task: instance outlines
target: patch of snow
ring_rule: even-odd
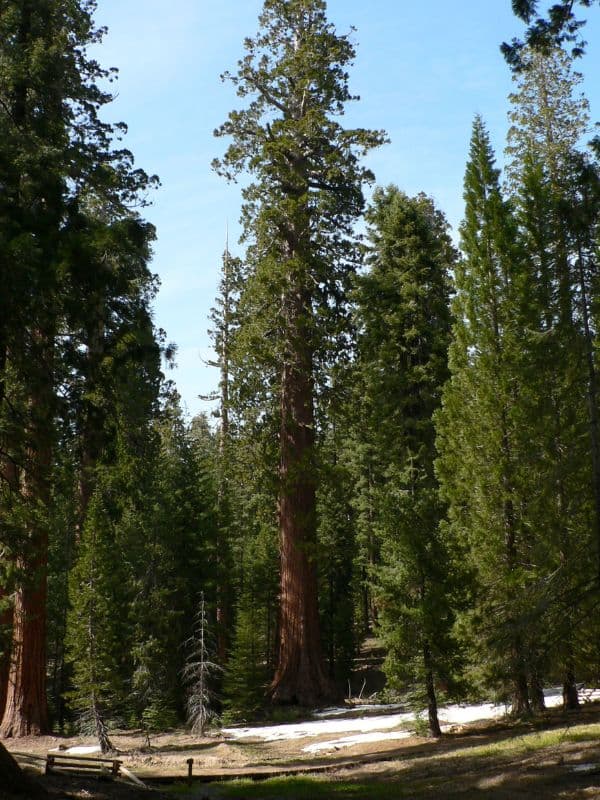
[[[460,725],[482,720],[496,719],[504,716],[507,712],[507,708],[503,705],[497,705],[490,703],[483,703],[474,705],[459,704],[455,704],[439,708],[438,713],[440,724],[444,727],[460,724]]]
[[[410,712],[399,714],[370,717],[362,717],[347,719],[326,719],[293,724],[286,724],[262,727],[230,728],[223,729],[223,733],[235,739],[254,737],[269,741],[285,740],[324,735],[332,733],[358,732],[363,733],[373,731],[389,730],[402,724],[414,720],[414,714]]]
[[[303,748],[303,752],[312,753],[316,753],[325,750],[335,750],[345,748],[357,744],[370,743],[382,741],[406,739],[412,735],[410,731],[396,731],[386,732],[376,731],[327,741],[314,743]]]
[[[98,753],[102,751],[100,745],[81,745],[79,746],[74,746],[67,749],[63,752],[68,755],[83,755],[87,754]]]
[[[600,699],[600,689],[596,688],[592,688],[588,689],[583,687],[579,692],[579,698],[581,702],[590,702]]]
[[[304,749],[308,752],[350,746],[361,741],[374,741],[405,738],[415,731],[391,731],[391,729],[414,722],[417,716],[414,712],[405,712],[363,717],[339,718],[353,710],[360,713],[375,710],[398,710],[398,705],[380,706],[368,705],[353,708],[326,709],[315,715],[321,718],[309,722],[256,727],[232,728],[223,729],[224,734],[234,739],[255,737],[267,741],[291,740],[332,734],[351,733],[356,735],[314,744]],[[446,730],[454,725],[462,725],[481,720],[497,719],[505,715],[509,710],[506,706],[489,703],[472,704],[455,704],[439,708],[438,713],[442,730]],[[551,708],[562,704],[562,689],[554,687],[544,691],[546,706]],[[600,689],[582,689],[579,693],[581,701],[589,701],[600,698]]]

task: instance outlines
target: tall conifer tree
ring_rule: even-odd
[[[367,214],[369,244],[366,251],[370,272],[360,280],[358,296],[359,336],[358,345],[359,379],[366,409],[368,440],[378,454],[372,525],[380,542],[381,562],[374,572],[374,590],[378,598],[380,630],[389,649],[386,670],[392,684],[403,685],[417,683],[420,699],[427,704],[430,734],[441,735],[437,712],[436,683],[442,678],[447,685],[454,656],[452,644],[452,558],[439,530],[444,511],[434,471],[435,439],[433,416],[439,405],[442,387],[447,377],[447,353],[450,335],[450,273],[457,259],[444,218],[426,195],[410,198],[393,186],[377,190]]]
[[[529,710],[529,635],[522,625],[524,595],[528,581],[528,535],[522,519],[525,500],[520,483],[520,457],[518,427],[518,406],[520,390],[519,357],[521,336],[519,312],[520,255],[516,245],[516,228],[511,212],[501,193],[490,140],[481,118],[475,119],[465,180],[465,218],[461,228],[461,246],[465,257],[456,267],[456,297],[454,303],[454,337],[449,351],[451,376],[443,392],[443,408],[438,415],[438,468],[443,496],[449,506],[450,530],[471,554],[471,562],[478,584],[476,623],[476,639],[482,643],[481,660],[487,664],[488,678],[493,684],[504,683],[516,714]]]
[[[588,102],[577,92],[581,77],[572,70],[572,59],[555,47],[542,53],[523,49],[521,56],[523,70],[515,76],[517,87],[513,95],[508,150],[510,159],[508,175],[527,256],[527,276],[523,288],[528,300],[528,335],[523,351],[530,364],[528,397],[537,407],[530,409],[529,436],[538,456],[536,467],[540,478],[529,509],[537,502],[537,517],[545,522],[547,573],[558,570],[559,580],[554,589],[556,607],[551,624],[556,655],[562,662],[565,706],[572,708],[578,705],[575,675],[577,627],[571,610],[584,583],[593,577],[581,573],[582,548],[593,548],[600,556],[600,446],[595,329],[589,288],[597,259],[588,245],[597,231],[598,209],[594,199],[598,176],[592,160],[576,149],[588,126]],[[600,561],[596,560],[596,575],[600,574]]]
[[[72,319],[68,309],[88,303],[89,318],[95,317],[95,297],[85,296],[88,285],[79,270],[84,260],[75,242],[79,238],[81,211],[92,196],[111,217],[126,215],[126,207],[150,181],[143,171],[134,170],[130,152],[112,147],[117,128],[99,120],[99,109],[111,99],[98,85],[108,74],[85,51],[102,37],[93,24],[94,1],[18,0],[0,8],[0,57],[4,78],[0,92],[0,181],[4,187],[0,204],[0,278],[6,290],[0,325],[0,394],[3,539],[12,556],[14,584],[4,588],[14,592],[10,673],[6,703],[0,731],[5,736],[27,735],[48,729],[45,688],[46,588],[49,525],[56,415],[65,405],[65,398],[57,395],[64,389],[66,353]]]
[[[325,15],[325,0],[266,0],[260,18],[260,32],[245,42],[247,53],[234,76],[229,76],[241,97],[250,99],[246,109],[233,112],[216,134],[232,137],[233,142],[216,168],[228,177],[248,168],[254,180],[244,191],[245,234],[251,243],[248,260],[254,270],[247,291],[252,293],[254,341],[260,349],[253,354],[279,398],[279,518],[281,545],[281,578],[278,664],[270,690],[273,700],[312,705],[330,696],[333,690],[323,668],[319,639],[316,566],[316,509],[315,392],[337,347],[344,345],[344,291],[356,262],[351,225],[363,208],[362,184],[372,176],[359,164],[359,156],[382,141],[382,134],[364,130],[345,130],[337,120],[349,99],[346,69],[355,55],[349,37],[337,35]]]

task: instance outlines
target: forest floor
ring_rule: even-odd
[[[395,729],[406,738],[360,741],[345,747],[307,750],[307,743],[328,742],[331,732],[291,738],[230,738],[230,734],[199,738],[179,730],[150,737],[150,747],[141,732],[117,732],[112,740],[124,765],[154,789],[147,790],[123,783],[54,775],[42,779],[53,799],[72,798],[83,800],[157,800],[161,798],[260,798],[267,800],[317,798],[387,800],[393,798],[429,799],[487,797],[497,800],[520,798],[556,798],[562,800],[600,798],[600,702],[586,703],[579,712],[566,714],[557,708],[527,720],[493,719],[452,726],[438,742],[416,735],[401,724]],[[88,745],[92,740],[81,738],[44,737],[5,742],[13,752],[43,757],[52,749]],[[194,784],[189,788],[185,780],[188,758],[194,758]],[[350,724],[358,712],[350,710]],[[370,719],[364,711],[359,720]]]

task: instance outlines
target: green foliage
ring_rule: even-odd
[[[269,674],[267,667],[267,650],[266,621],[261,608],[250,595],[244,595],[238,608],[232,650],[228,662],[223,685],[225,714],[224,719],[238,720],[256,718],[264,708],[266,687]]]
[[[88,721],[105,723],[118,714],[124,696],[125,658],[123,643],[126,639],[124,620],[116,611],[126,600],[124,593],[125,583],[120,550],[116,540],[109,485],[96,490],[90,503],[76,562],[70,576],[70,595],[71,609],[67,623],[67,657],[72,666],[74,687],[68,695],[71,705],[85,725]]]
[[[303,593],[293,592],[294,604],[283,605],[279,623],[282,643],[272,696],[283,701],[311,702],[330,694],[329,683],[322,670],[319,643],[316,570],[318,473],[315,419],[332,384],[332,365],[348,353],[351,330],[347,299],[349,281],[359,261],[353,224],[364,208],[362,188],[373,176],[360,162],[364,154],[384,141],[383,133],[361,129],[344,129],[338,120],[350,99],[347,70],[355,55],[349,36],[338,35],[327,19],[324,0],[265,0],[256,37],[244,40],[246,55],[239,61],[237,73],[222,76],[233,83],[246,107],[232,113],[215,134],[232,140],[223,158],[214,162],[215,169],[230,180],[247,169],[252,181],[243,190],[244,237],[249,244],[246,260],[248,276],[238,304],[239,324],[232,351],[240,395],[253,412],[250,423],[279,438],[278,447],[266,449],[272,460],[265,465],[278,496],[281,543],[281,576],[290,586],[302,579]],[[295,674],[300,648],[311,666],[302,676]]]
[[[57,695],[65,686],[64,654],[66,578],[78,536],[82,543],[80,562],[103,592],[105,545],[117,517],[105,490],[114,480],[103,475],[102,501],[112,508],[90,510],[98,526],[98,538],[84,528],[99,474],[117,458],[112,446],[119,438],[118,417],[131,438],[156,396],[159,378],[159,348],[148,309],[156,285],[148,269],[153,228],[130,209],[145,206],[145,193],[157,181],[133,166],[132,154],[115,144],[125,127],[102,122],[102,109],[113,98],[100,86],[113,75],[88,56],[88,47],[100,42],[103,32],[93,27],[93,1],[45,0],[38,3],[11,3],[0,8],[0,65],[3,77],[0,98],[0,270],[0,472],[11,475],[0,503],[2,549],[35,580],[18,577],[10,588],[15,592],[17,610],[34,596],[43,604],[50,551],[52,698],[59,720],[63,715]],[[5,728],[46,728],[44,644],[47,609],[40,605],[30,616],[39,626],[32,652],[24,644],[24,681],[13,681],[12,686],[39,699],[38,708],[18,697],[13,706],[21,710],[5,721]],[[93,687],[96,680],[83,666],[76,680]],[[105,597],[96,609],[100,618],[108,614]],[[99,697],[113,691],[99,679]],[[72,646],[86,649],[85,641],[75,634]],[[109,642],[99,648],[109,661]],[[87,612],[93,604],[88,596],[82,603]]]
[[[489,138],[480,118],[475,119],[465,180],[466,218],[460,230],[464,259],[457,265],[454,334],[449,354],[451,377],[444,389],[443,408],[437,418],[439,458],[437,466],[444,498],[449,507],[449,531],[470,555],[468,563],[477,579],[479,608],[471,619],[477,632],[471,647],[479,642],[481,662],[498,667],[492,682],[511,681],[518,704],[528,705],[526,682],[526,631],[522,631],[517,621],[525,609],[526,588],[534,576],[529,574],[531,533],[523,518],[532,488],[521,483],[520,462],[526,451],[525,430],[519,427],[524,381],[521,354],[524,324],[519,314],[524,299],[519,296],[523,263],[517,242],[517,229],[509,206],[502,197]]]
[[[351,504],[351,476],[343,458],[343,449],[335,425],[326,435],[320,449],[320,465],[321,483],[318,499],[318,515],[319,519],[318,540],[320,618],[324,653],[327,659],[330,674],[342,691],[346,691],[350,678],[357,649],[357,632],[355,628],[355,562],[356,558],[355,529]]]
[[[362,481],[363,506],[369,512],[365,522],[377,538],[377,561],[371,571],[380,631],[389,652],[384,669],[393,688],[415,683],[423,687],[424,697],[433,699],[434,679],[450,681],[453,652],[451,633],[453,623],[452,596],[453,571],[451,549],[439,533],[444,511],[433,470],[435,452],[433,415],[440,402],[441,387],[447,375],[446,361],[450,330],[449,274],[456,260],[444,217],[425,195],[410,198],[393,186],[377,190],[367,215],[369,243],[365,251],[370,269],[358,282],[358,382],[362,395],[357,434],[369,471]]]
[[[566,43],[572,43],[571,53],[573,57],[582,56],[586,43],[581,37],[581,29],[585,24],[585,20],[577,19],[574,6],[579,5],[588,8],[595,4],[596,0],[560,0],[549,5],[545,16],[539,16],[539,0],[512,0],[512,5],[515,15],[528,25],[524,41],[514,38],[510,45],[503,42],[501,49],[509,65],[516,71],[527,70],[527,65],[523,58],[523,52],[526,46],[545,54],[555,46],[562,46]]]

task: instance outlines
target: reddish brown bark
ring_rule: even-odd
[[[10,661],[10,642],[12,634],[12,603],[0,615],[0,720],[2,719],[6,705],[8,690],[9,669]],[[7,495],[19,493],[19,480],[18,471],[14,460],[5,453],[0,470],[0,479],[3,484],[3,488]],[[3,584],[0,588],[0,601],[5,605],[10,595],[10,587]]]
[[[38,333],[36,339],[38,363],[42,365],[35,393],[30,398],[27,455],[22,481],[21,492],[29,514],[26,545],[16,560],[18,576],[13,609],[13,629],[6,705],[0,726],[0,737],[8,738],[42,734],[49,732],[46,686],[46,632],[48,535],[45,514],[50,498],[50,474],[52,454],[52,415],[53,399],[51,374],[53,336]]]
[[[6,702],[8,691],[8,685],[10,658],[9,639],[12,622],[12,609],[8,609],[0,615],[0,630],[2,637],[0,644],[0,648],[2,652],[0,655],[0,718],[1,720],[6,706]],[[6,596],[0,587],[0,599],[4,600]]]
[[[278,665],[270,689],[271,699],[276,702],[313,706],[333,698],[334,690],[325,670],[321,651],[317,594],[316,550],[316,483],[314,459],[314,427],[312,353],[304,324],[311,300],[299,290],[287,297],[289,327],[291,331],[289,353],[282,369],[280,443],[280,485],[279,508],[281,573]]]
[[[13,632],[6,704],[0,731],[0,737],[7,738],[43,734],[49,732],[46,691],[46,585],[45,564],[38,562],[36,574],[30,582],[25,582],[16,593],[13,620]]]
[[[46,596],[47,534],[43,527],[38,529],[34,511],[30,516],[28,550],[15,561],[19,578],[15,588],[13,606],[0,616],[0,626],[12,628],[8,658],[3,658],[0,663],[0,737],[24,736],[48,731],[48,721],[46,691]],[[30,453],[29,466],[31,471],[23,481],[22,492],[26,499],[32,502],[39,500],[47,502],[47,484],[46,477],[50,455],[49,446],[45,445],[40,452]],[[7,462],[3,471],[3,475],[13,490],[18,491],[18,474],[13,462]]]

